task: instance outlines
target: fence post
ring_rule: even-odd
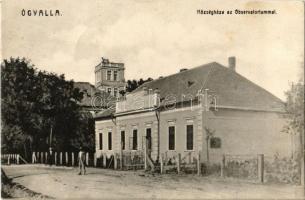
[[[113,157],[114,161],[114,168],[116,171],[117,167],[117,155],[118,154],[114,153],[114,159]]]
[[[40,155],[39,157],[39,152],[36,152],[36,162],[39,163]]]
[[[103,167],[106,168],[107,167],[106,164],[106,154],[103,154]]]
[[[177,173],[179,174],[180,173],[181,159],[181,155],[182,154],[178,153],[178,157],[177,168]]]
[[[263,183],[264,181],[264,154],[259,154],[258,157],[258,176],[259,182]]]
[[[144,168],[146,171],[148,167],[147,166],[147,147],[146,149],[147,145],[146,143],[147,143],[146,139],[145,138],[144,151]]]
[[[46,152],[45,155],[45,164],[48,164],[48,152]]]
[[[54,155],[54,164],[57,165],[57,152],[55,152]]]
[[[60,154],[60,165],[64,164],[63,163],[63,159],[61,158],[63,158],[62,153],[61,151]]]
[[[122,148],[123,146],[123,142],[121,142],[120,153],[120,169],[123,170],[123,148]]]
[[[8,165],[10,165],[10,153],[8,156]]]
[[[94,154],[94,167],[98,166],[97,165],[97,157],[95,152]]]
[[[74,166],[75,164],[74,156],[74,152],[72,152],[71,155],[71,165]]]
[[[35,162],[35,152],[33,152],[32,155],[32,164],[36,163]]]
[[[43,152],[40,152],[41,158],[40,157],[41,161],[41,164],[43,164],[43,160],[44,156],[43,157]]]
[[[225,171],[224,173],[225,167],[225,153],[222,157],[221,168],[221,177],[224,177],[225,175]]]
[[[17,163],[19,166],[19,156],[21,155],[17,154]]]
[[[65,152],[65,163],[67,167],[68,165],[68,160],[69,162],[68,156],[68,152]]]
[[[86,153],[86,165],[89,166],[89,153]]]
[[[160,161],[160,173],[162,174],[164,171],[164,165],[163,158],[163,154],[161,154]]]
[[[201,167],[200,154],[200,149],[197,154],[197,175],[200,175],[201,173]]]

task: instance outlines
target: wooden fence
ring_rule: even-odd
[[[200,156],[201,158],[201,153],[199,152],[190,151],[183,154],[183,157],[181,153],[171,153],[171,155],[168,155],[168,152],[161,154],[160,161],[160,173],[175,172],[179,173],[184,172],[193,172],[198,174],[198,175],[202,173],[201,161]]]
[[[4,164],[10,165],[13,164],[18,164],[16,165],[23,164],[27,164],[27,161],[24,159],[18,154],[2,154],[1,157],[1,163]]]
[[[127,170],[132,169],[144,169],[144,155],[143,151],[133,151],[131,152],[124,152],[121,154],[116,153],[109,155],[102,153],[98,158],[96,153],[85,153],[85,162],[87,166],[96,167],[108,168],[117,169]],[[52,156],[46,152],[33,152],[32,157],[32,164],[37,163],[54,165],[69,166],[78,166],[78,161],[77,152],[53,152]]]
[[[219,162],[212,164],[202,160],[202,151],[197,152],[193,151],[181,153],[169,152],[162,153],[159,159],[159,163],[155,163],[151,164],[152,161],[149,159],[145,151],[122,151],[122,152],[109,155],[101,153],[98,158],[96,153],[86,153],[85,161],[87,166],[126,170],[147,169],[153,165],[154,171],[158,171],[162,174],[171,172],[178,173],[195,173],[199,175],[217,172],[221,177],[225,177],[248,178],[257,180],[260,182],[264,182],[265,165],[264,160],[264,154],[254,155],[234,155],[224,154]],[[50,164],[54,165],[69,166],[78,166],[77,152],[54,152],[51,156],[46,152],[33,152],[32,157],[32,163]],[[18,154],[1,154],[2,163],[9,164],[20,164],[21,162],[26,163],[26,161]],[[217,169],[213,169],[215,166]]]

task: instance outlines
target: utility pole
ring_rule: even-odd
[[[303,129],[300,134],[301,148],[300,147],[301,153],[300,151],[301,156],[300,154],[301,158],[301,184],[304,188],[305,184],[305,165],[304,150],[304,142],[305,144],[304,137],[304,129]]]
[[[52,134],[53,130],[53,124],[51,123],[50,131],[49,142],[49,146],[51,149],[52,145],[52,136],[53,132]]]

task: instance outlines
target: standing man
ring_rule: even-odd
[[[78,175],[82,175],[81,174],[85,175],[86,171],[85,166],[85,152],[83,150],[82,146],[80,146],[80,150],[78,154],[79,170],[79,171]]]

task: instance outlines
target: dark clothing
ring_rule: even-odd
[[[85,152],[81,151],[80,151],[78,155],[79,167],[79,174],[84,174],[86,173],[85,162],[86,157]]]

